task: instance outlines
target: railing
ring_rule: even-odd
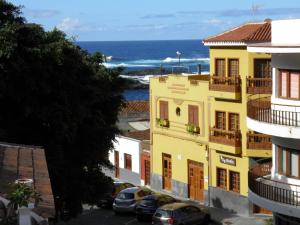
[[[257,134],[248,132],[247,135],[247,149],[251,149],[266,150],[271,150],[272,148],[272,144],[271,137],[270,135],[262,134]]]
[[[272,109],[270,100],[251,100],[248,102],[247,111],[247,115],[252,119],[264,122],[269,123],[288,126],[292,126],[296,127],[300,126],[300,112],[296,112],[279,110]]]
[[[219,129],[214,127],[210,127],[210,133],[209,140],[212,142],[228,145],[236,147],[241,147],[241,133],[239,130],[235,131],[231,131]]]
[[[258,78],[248,77],[246,78],[247,82],[246,84],[247,86],[247,93],[250,94],[272,94],[272,78],[269,77],[265,78]]]
[[[249,189],[254,193],[264,198],[277,202],[295,206],[300,206],[300,186],[296,185],[293,185],[286,183],[270,179],[270,171],[267,170],[263,171],[257,166],[249,170],[248,177],[248,181]]]
[[[215,91],[236,92],[240,92],[241,90],[241,81],[240,76],[229,77],[217,76],[213,75],[215,76],[211,76],[211,81],[209,85],[209,89]]]

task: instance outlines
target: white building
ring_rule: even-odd
[[[275,225],[289,225],[300,224],[300,28],[300,19],[288,20],[272,21],[272,42],[257,44],[248,47],[248,52],[269,53],[272,55],[271,66],[272,64],[272,97],[268,99],[260,95],[251,96],[248,103],[248,115],[247,122],[248,128],[261,133],[272,135],[273,150],[272,169],[267,166],[261,165],[249,171],[249,199],[255,204],[272,211],[274,216]]]
[[[148,185],[150,180],[150,153],[148,144],[150,137],[149,129],[144,131],[134,131],[130,132],[125,135],[117,137],[114,146],[114,150],[110,152],[109,159],[114,166],[115,167],[113,177],[123,181],[129,182],[136,185]]]

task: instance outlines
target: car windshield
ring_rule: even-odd
[[[155,206],[155,200],[149,199],[145,200],[142,200],[140,204],[146,206]]]
[[[134,194],[133,193],[129,193],[123,192],[124,193],[119,193],[117,197],[119,199],[134,199]]]
[[[171,214],[171,212],[166,210],[158,209],[155,214],[154,216],[157,217],[162,218],[160,217],[169,218]]]

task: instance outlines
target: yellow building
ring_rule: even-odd
[[[167,191],[179,196],[198,200],[213,206],[225,208],[240,214],[247,214],[252,213],[253,209],[247,198],[248,194],[248,168],[259,159],[271,157],[271,140],[269,136],[249,131],[246,124],[247,112],[247,99],[256,96],[265,96],[271,94],[271,78],[270,55],[247,52],[247,45],[269,40],[271,33],[269,21],[261,23],[249,23],[215,36],[208,38],[203,41],[210,49],[210,76],[198,75],[183,76],[179,75],[171,75],[167,77],[152,78],[150,82],[151,145],[152,173],[151,185],[154,189]],[[256,206],[254,210],[260,210]]]

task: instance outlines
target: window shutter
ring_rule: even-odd
[[[298,73],[293,72],[291,73],[290,74],[290,97],[293,98],[299,99],[299,76],[300,74]]]
[[[288,73],[286,72],[282,72],[281,75],[281,81],[280,79],[281,83],[281,87],[280,85],[281,91],[280,96],[285,97],[287,97],[287,81]]]

